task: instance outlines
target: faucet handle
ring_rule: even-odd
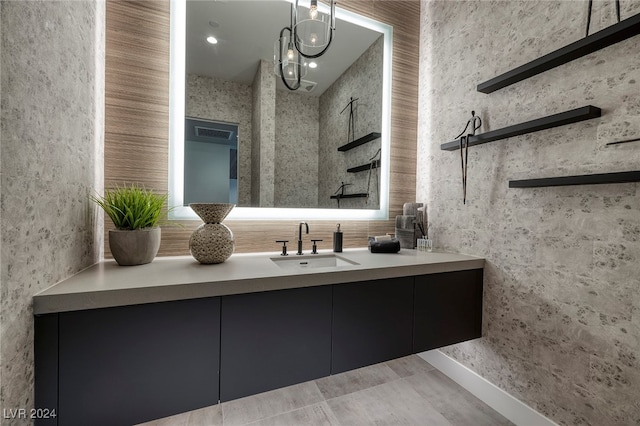
[[[288,240],[276,240],[277,243],[283,243],[281,256],[286,256],[288,255],[287,250],[286,243],[290,241]]]
[[[318,254],[317,249],[317,242],[321,242],[324,240],[320,239],[312,239],[311,241],[313,242],[312,253],[313,254]]]

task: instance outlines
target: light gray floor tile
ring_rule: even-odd
[[[205,425],[210,426],[222,426],[222,413],[221,406],[218,404],[212,406],[199,409],[156,420],[138,425],[139,426],[201,426]]]
[[[271,417],[307,406],[322,402],[324,398],[315,383],[311,381],[239,399],[222,403],[223,422],[225,426],[230,425],[242,425],[259,420]]]
[[[512,423],[441,372],[435,370],[430,372],[416,375],[404,379],[440,413],[454,425],[459,426],[500,426],[512,425]]]
[[[463,423],[466,424],[496,426],[515,426],[513,423],[473,395],[465,390],[463,397],[466,403],[460,403],[469,410],[465,414],[466,418],[474,422],[472,423]]]
[[[405,380],[412,384],[419,393],[428,400],[433,401],[441,399],[446,399],[457,395],[461,392],[467,392],[464,388],[455,382],[447,376],[438,370],[433,370],[426,373],[419,374],[405,378]]]
[[[393,371],[401,377],[406,377],[431,371],[436,368],[417,355],[408,356],[385,362]]]
[[[284,388],[149,422],[142,426],[225,426],[250,424],[254,426],[285,426],[348,425],[365,426],[371,425],[488,426],[504,426],[513,424],[438,370],[434,369],[420,358],[410,356],[338,375]]]
[[[316,384],[326,399],[333,398],[392,381],[400,378],[387,364],[381,363],[323,378],[316,380]]]
[[[187,426],[188,420],[190,415],[190,411],[185,413],[181,413],[173,416],[167,417],[136,425],[137,426]]]
[[[187,426],[223,426],[222,406],[219,404],[213,406],[207,407],[197,410],[191,411],[188,419]]]
[[[250,424],[252,426],[283,426],[287,425],[304,426],[339,426],[340,424],[326,402],[320,403],[258,421]]]
[[[402,379],[391,382],[329,400],[327,403],[341,425],[411,425],[450,426],[452,424],[428,403],[409,383]]]

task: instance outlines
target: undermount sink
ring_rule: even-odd
[[[315,255],[301,256],[295,255],[284,257],[271,258],[272,262],[281,268],[288,269],[316,268],[337,267],[359,265],[359,263],[350,260],[333,254],[327,254],[325,255]]]

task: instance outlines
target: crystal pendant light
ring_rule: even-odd
[[[317,58],[323,55],[329,47],[333,39],[335,28],[335,1],[331,0],[328,7],[329,13],[322,12],[319,7],[318,0],[310,0],[308,7],[300,5],[298,0],[295,0],[295,6],[292,19],[293,39],[296,50],[305,58]]]

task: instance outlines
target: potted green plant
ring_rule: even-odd
[[[138,185],[133,184],[129,186],[117,186],[112,189],[106,189],[103,196],[91,196],[91,200],[100,206],[112,220],[116,228],[109,231],[109,246],[112,254],[117,263],[122,266],[129,266],[150,263],[155,257],[159,249],[161,237],[160,221],[164,216],[162,211],[169,194],[157,194]]]

